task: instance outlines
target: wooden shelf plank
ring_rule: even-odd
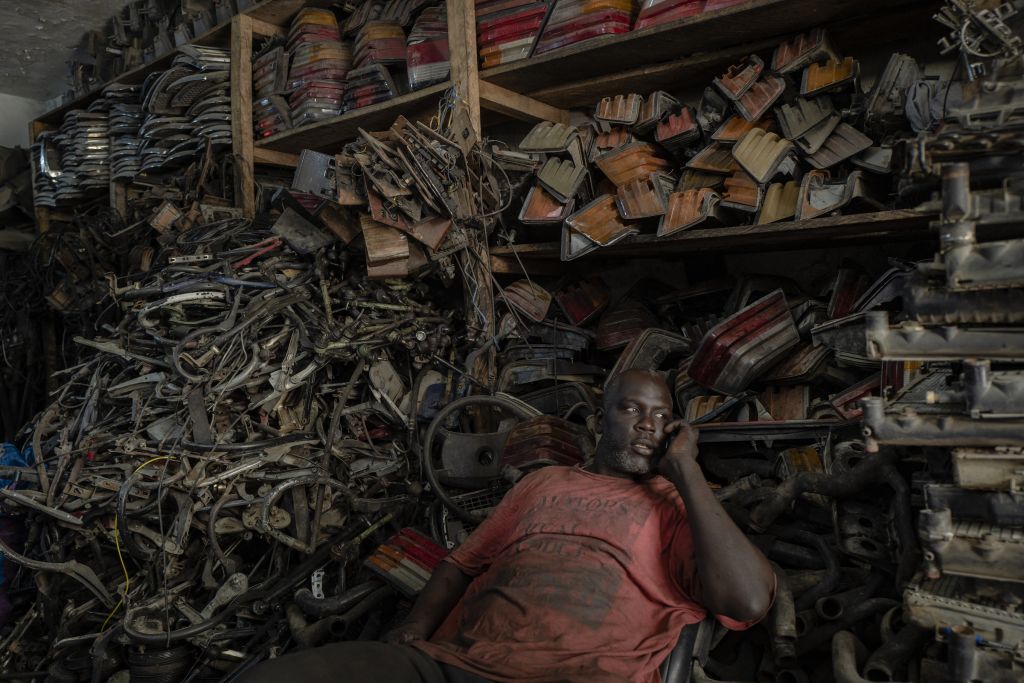
[[[59,125],[68,111],[85,108],[102,93],[103,88],[110,83],[138,84],[143,82],[147,76],[155,71],[167,69],[179,52],[177,48],[145,64],[141,65],[116,76],[97,88],[43,114],[37,120]],[[306,5],[318,6],[325,3],[303,0],[261,0],[243,14],[266,24],[280,25],[287,21]],[[227,46],[230,33],[230,20],[192,39],[191,44],[207,46],[216,45]]]
[[[684,56],[719,50],[797,33],[825,24],[858,17],[882,17],[902,6],[935,6],[925,0],[751,0],[739,5],[624,34],[604,36],[508,64],[481,71],[481,79],[517,92],[526,94],[580,80],[591,79],[678,59]]]
[[[936,216],[908,210],[891,210],[869,213],[834,216],[798,221],[789,221],[763,225],[751,225],[689,230],[669,238],[658,238],[653,234],[643,234],[608,247],[599,249],[565,265],[628,257],[666,257],[706,251],[756,252],[772,250],[811,248],[826,245],[915,240],[929,236],[929,222]],[[531,243],[507,247],[495,247],[490,250],[492,267],[496,273],[521,273],[518,260],[542,262],[560,260],[560,245],[556,243]]]
[[[347,112],[341,116],[309,124],[256,141],[257,148],[297,153],[304,149],[326,152],[338,152],[344,144],[356,138],[359,127],[368,130],[378,130],[390,127],[399,115],[409,115],[431,107],[445,90],[451,87],[451,82],[448,81],[405,94],[388,101]]]

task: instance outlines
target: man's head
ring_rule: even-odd
[[[595,454],[595,470],[599,473],[625,477],[642,477],[654,473],[653,460],[663,452],[663,446],[667,436],[664,429],[672,422],[672,399],[668,386],[660,376],[652,372],[639,370],[628,370],[613,377],[606,388],[603,402],[602,435]]]

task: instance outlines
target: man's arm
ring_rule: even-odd
[[[673,482],[685,504],[694,541],[698,576],[701,584],[703,605],[711,612],[745,622],[762,618],[770,607],[775,578],[769,562],[730,518],[710,489],[696,460],[697,450],[697,432],[682,420],[666,427],[668,433],[677,432],[666,453],[657,464],[660,473]]]
[[[436,567],[430,579],[421,592],[407,618],[402,624],[384,637],[387,641],[402,644],[429,638],[445,619],[466,591],[472,579],[450,562],[442,561]]]

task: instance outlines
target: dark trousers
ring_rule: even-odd
[[[240,677],[238,683],[491,683],[485,679],[434,660],[424,653],[412,647],[379,642],[358,641],[338,643],[296,652],[258,665]]]

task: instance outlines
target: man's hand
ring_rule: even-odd
[[[665,428],[666,438],[671,440],[665,454],[656,462],[657,471],[666,477],[676,468],[696,462],[697,450],[697,430],[690,426],[685,420],[680,419],[672,422]]]

